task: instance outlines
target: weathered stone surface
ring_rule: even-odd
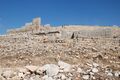
[[[58,74],[59,70],[59,67],[57,65],[53,64],[47,64],[43,66],[44,71],[46,71],[46,74],[50,77]]]
[[[46,75],[41,78],[44,80],[55,80],[53,78],[48,76],[49,75]]]
[[[80,68],[78,68],[77,71],[79,73],[83,73],[83,70]]]
[[[18,68],[19,72],[23,73],[27,73],[28,71],[28,69],[24,68],[19,68],[19,70]]]
[[[18,77],[23,78],[27,75],[24,73],[20,73],[22,72],[18,73]]]
[[[26,69],[32,72],[35,72],[38,68],[38,66],[34,66],[30,65],[29,66],[25,66]]]
[[[72,66],[69,64],[62,61],[59,61],[58,63],[59,67],[65,71],[65,72],[69,72],[71,70]]]
[[[14,77],[16,75],[14,71],[10,70],[6,70],[8,71],[4,71],[1,75],[6,79],[8,79]]]
[[[98,69],[96,68],[92,68],[92,72],[96,73],[97,71],[98,73]]]
[[[87,80],[91,77],[89,75],[83,75],[83,79]]]
[[[100,64],[94,63],[93,62],[93,67],[98,67],[99,65]]]
[[[113,75],[110,71],[109,73],[108,71],[107,76],[113,76]]]
[[[37,74],[43,74],[45,71],[44,67],[39,67],[36,71]]]
[[[115,71],[114,74],[115,77],[120,77],[120,71]]]
[[[61,74],[61,79],[64,80],[68,78],[63,74]]]
[[[41,19],[39,18],[34,18],[32,22],[32,24],[39,27],[41,24]]]

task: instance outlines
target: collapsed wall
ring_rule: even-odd
[[[118,28],[108,27],[92,26],[93,27],[89,26],[74,25],[64,26],[56,27],[52,27],[49,25],[50,26],[45,26],[41,24],[41,18],[34,18],[32,21],[32,22],[24,24],[26,25],[20,28],[8,30],[9,35],[11,33],[18,33],[23,32],[21,33],[25,32],[29,33],[28,32],[37,34],[40,33],[46,34],[47,33],[52,33],[54,34],[49,34],[50,36],[53,35],[53,37],[56,33],[53,32],[60,32],[57,34],[61,35],[58,37],[63,38],[70,38],[68,39],[73,38],[110,38],[117,35],[118,36],[120,35],[118,35],[120,31]]]
[[[6,32],[10,34],[11,33],[15,33],[26,32],[31,31],[31,32],[35,31],[40,30],[40,27],[42,27],[41,23],[41,19],[39,18],[34,18],[32,22],[28,23],[24,23],[26,24],[20,28],[15,29],[11,29]]]

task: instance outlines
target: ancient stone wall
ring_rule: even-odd
[[[34,18],[32,22],[28,23],[24,23],[26,24],[20,28],[15,29],[11,29],[6,32],[10,33],[14,33],[25,32],[31,31],[31,32],[40,30],[41,23],[41,19],[39,18]]]
[[[36,29],[34,30],[39,30],[41,23],[41,19],[40,18],[37,18],[33,19],[32,23],[34,28]]]
[[[104,28],[106,29],[102,29],[90,30],[82,30],[73,32],[73,33],[72,37],[75,38],[83,38],[81,37],[86,38],[111,38],[112,36],[112,30],[109,28]]]

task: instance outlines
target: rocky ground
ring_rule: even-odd
[[[60,38],[54,38],[54,36],[42,36],[29,33],[19,33],[15,34],[9,34],[2,36],[0,36],[0,80],[120,80],[120,38],[117,36],[110,38],[80,38],[76,39]]]
[[[58,63],[56,64],[48,64],[41,66],[36,66],[30,65],[20,68],[22,67],[16,68],[4,68],[0,69],[0,80],[119,80],[120,78],[120,71],[118,70],[114,70],[108,66],[104,67],[96,63],[91,63],[93,64],[86,63],[86,65],[80,65],[82,64],[77,65],[73,65],[66,63],[62,61],[58,61]]]

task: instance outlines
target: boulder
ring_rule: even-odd
[[[100,64],[94,63],[93,62],[93,67],[98,67],[99,65]]]
[[[62,68],[64,71],[65,72],[69,72],[71,70],[72,66],[69,64],[62,61],[59,61],[58,64],[61,70]]]
[[[34,66],[30,65],[29,66],[25,66],[25,68],[31,72],[35,72],[38,68],[38,66]]]
[[[107,76],[113,76],[113,75],[110,71],[109,73],[108,71]]]
[[[45,73],[50,77],[58,74],[59,70],[59,67],[57,65],[53,64],[47,64],[43,66],[43,70],[47,72]]]
[[[25,74],[20,72],[19,74],[18,72],[18,77],[23,78],[25,77]]]
[[[43,67],[39,67],[36,71],[37,74],[43,75],[45,70]]]
[[[120,77],[120,72],[119,71],[115,71],[114,74],[115,77]]]
[[[27,69],[23,68],[19,68],[19,72],[23,73],[27,73],[29,71]]]
[[[53,78],[48,76],[49,75],[46,75],[41,78],[44,80],[55,80]]]
[[[82,79],[83,77],[83,79],[87,80],[91,77],[88,75],[83,75]]]
[[[97,73],[98,71],[98,69],[96,68],[92,68],[92,72],[94,73]]]
[[[78,68],[77,71],[79,73],[83,73],[83,70],[80,68]]]
[[[67,77],[63,74],[62,73],[61,78],[63,80],[67,79],[65,78]]]
[[[4,71],[1,75],[5,78],[8,79],[14,77],[16,75],[14,71],[10,70],[8,70]]]

